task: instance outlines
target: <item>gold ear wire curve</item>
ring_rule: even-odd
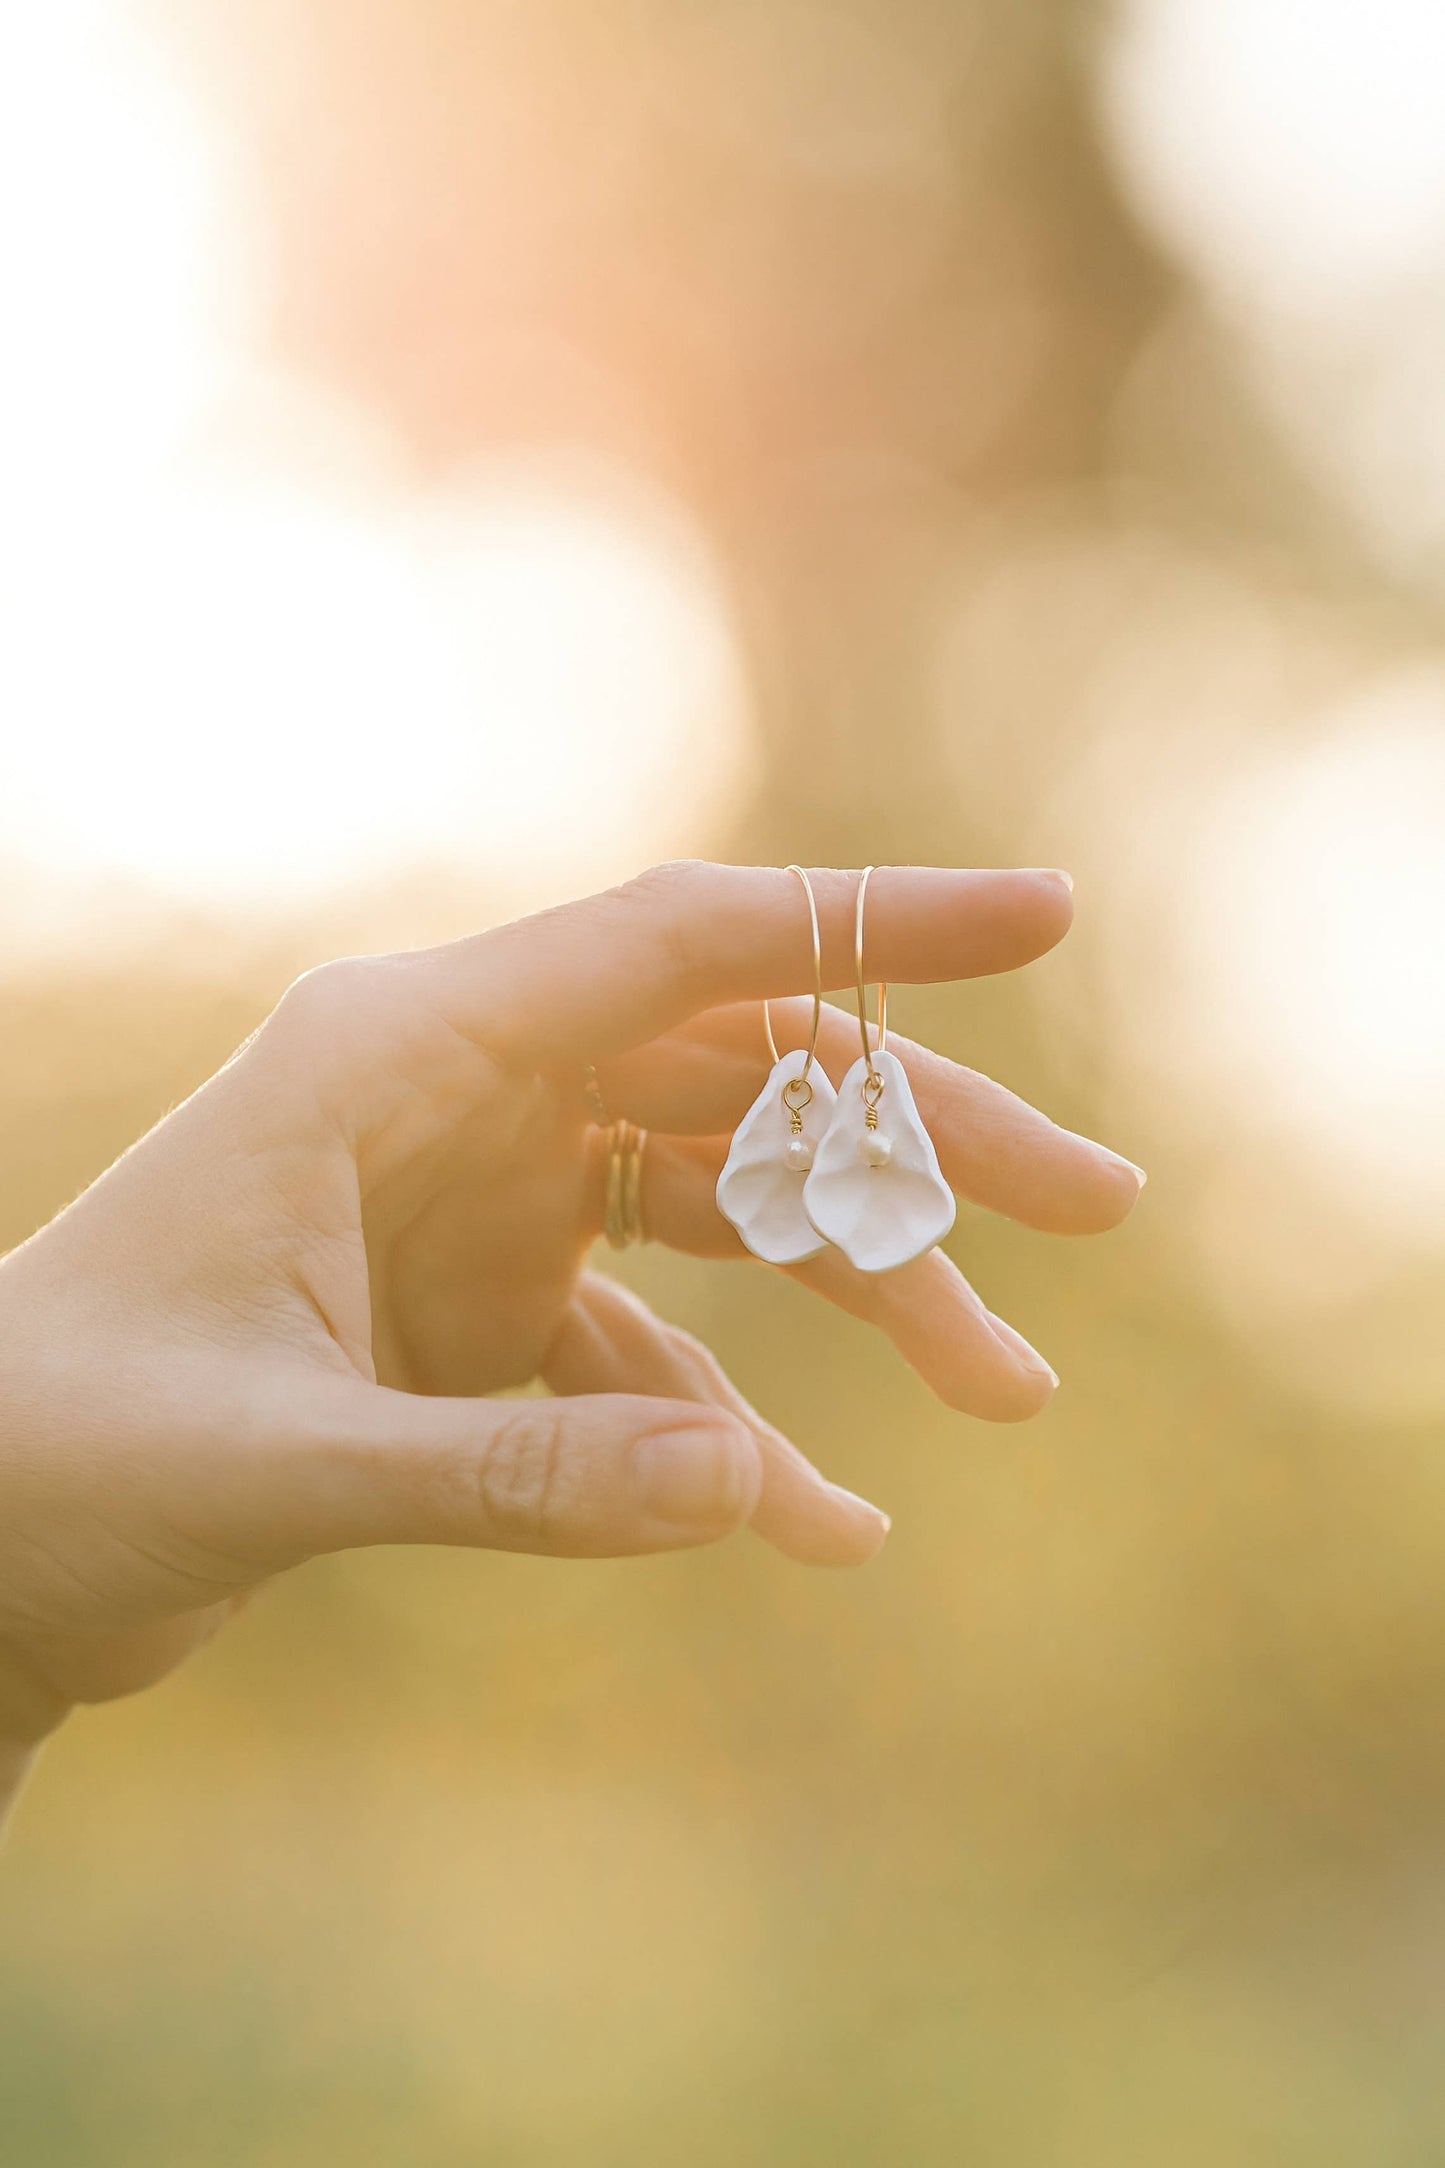
[[[812,945],[814,985],[812,1027],[805,1065],[793,1085],[806,1082],[815,1057],[820,1028],[822,999],[821,935],[815,897],[809,875],[800,865],[792,864],[784,870],[797,876],[802,884],[808,904]],[[765,1033],[773,1065],[781,1059],[771,1025],[769,1004],[766,999],[763,1004]]]
[[[866,985],[864,963],[864,934],[865,900],[869,878],[876,869],[869,865],[861,874],[857,891],[855,919],[855,964],[860,1032],[864,1058],[867,1064],[867,1083],[882,1092],[884,1081],[874,1066],[874,1049],[870,1043],[866,1001]],[[886,1012],[887,1006],[887,981],[879,981],[878,986],[878,1054],[886,1050],[887,1034]]]

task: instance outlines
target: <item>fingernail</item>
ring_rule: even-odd
[[[1059,881],[1071,894],[1074,888],[1073,876],[1064,869],[1054,869],[1041,869],[1046,877]]]
[[[720,1529],[736,1525],[748,1510],[750,1482],[755,1458],[750,1442],[740,1430],[709,1425],[652,1434],[639,1440],[635,1449],[639,1488],[645,1508],[656,1518],[678,1527]]]
[[[886,1536],[890,1532],[892,1523],[889,1515],[861,1496],[836,1483],[828,1483],[827,1487],[831,1493],[844,1503],[853,1514],[877,1528],[880,1536]]]
[[[1146,1171],[1124,1157],[1103,1147],[1105,1159],[1114,1166],[1128,1171],[1136,1180],[1140,1189],[1146,1184],[1148,1177]]]
[[[1061,1383],[1058,1375],[1040,1354],[1013,1328],[1000,1318],[986,1311],[985,1316],[995,1336],[1013,1357],[1019,1369],[1033,1376],[1046,1377],[1056,1390]]]

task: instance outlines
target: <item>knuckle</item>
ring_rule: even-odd
[[[634,875],[612,893],[651,905],[680,901],[693,891],[706,870],[705,862],[694,859],[681,859],[661,862]]]
[[[669,1322],[663,1325],[662,1330],[669,1346],[672,1350],[690,1359],[707,1364],[714,1360],[710,1351],[702,1341],[682,1327]]]
[[[706,964],[697,944],[698,914],[694,906],[711,869],[700,860],[675,860],[660,863],[639,873],[609,893],[613,909],[642,916],[648,934],[657,945],[669,975],[688,987],[699,975]]]
[[[303,973],[286,991],[276,1013],[311,1023],[335,1017],[364,1003],[376,960],[365,957],[347,957],[326,962]]]
[[[402,995],[396,960],[385,956],[358,956],[332,960],[307,971],[288,988],[269,1021],[268,1028],[285,1035],[342,1047],[366,1037],[379,1023],[393,1023]]]
[[[714,1398],[718,1392],[727,1390],[728,1380],[719,1360],[706,1344],[681,1328],[669,1325],[665,1330],[669,1353],[680,1369],[688,1374]]]
[[[562,1453],[561,1427],[555,1411],[544,1404],[520,1404],[494,1434],[475,1472],[478,1501],[486,1526],[494,1538],[505,1542],[528,1543],[544,1536],[555,1517]]]

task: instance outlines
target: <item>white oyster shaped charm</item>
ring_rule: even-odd
[[[801,1047],[782,1056],[736,1132],[717,1186],[717,1204],[754,1256],[775,1266],[797,1263],[818,1254],[826,1245],[804,1211],[803,1192],[808,1170],[836,1109],[836,1093],[815,1059],[806,1081],[811,1097],[796,1109],[802,1128],[795,1127],[792,1110],[804,1096],[800,1082],[808,1053]],[[785,1097],[789,1084],[796,1088]]]
[[[816,1153],[803,1193],[806,1214],[819,1235],[838,1247],[858,1270],[873,1273],[891,1271],[921,1256],[943,1239],[954,1223],[957,1203],[940,1170],[935,1149],[918,1113],[909,1082],[897,1057],[881,1050],[872,1056],[872,1070],[884,1085],[876,1095],[876,1124],[869,1124],[868,1062],[860,1057],[843,1080],[832,1121]]]

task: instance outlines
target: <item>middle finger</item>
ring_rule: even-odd
[[[1045,1233],[1078,1234],[1108,1231],[1129,1215],[1143,1184],[1142,1171],[1103,1145],[1069,1131],[993,1080],[892,1033],[888,1044],[902,1061],[946,1179],[959,1196]],[[736,1126],[762,1087],[769,1069],[759,1004],[746,1003],[710,1010],[687,1027],[604,1065],[600,1079],[609,1110],[652,1130],[703,1136]],[[831,1005],[823,1006],[817,1054],[836,1083],[862,1051],[857,1018]],[[780,1048],[806,1044],[812,1018],[809,1000],[774,1002],[773,1023]]]

